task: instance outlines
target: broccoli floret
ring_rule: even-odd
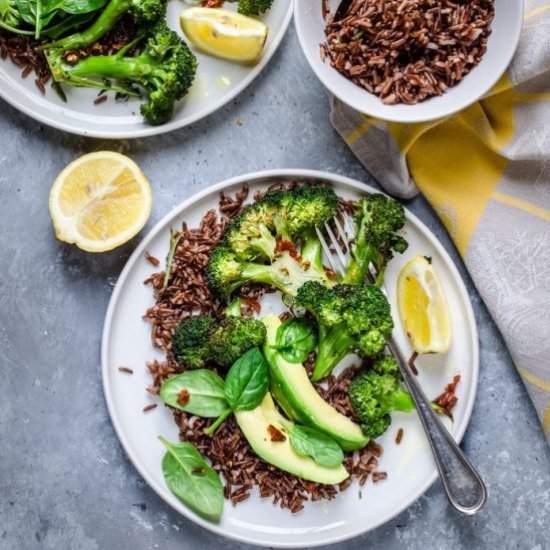
[[[196,316],[183,320],[175,329],[172,339],[172,346],[173,354],[178,362],[190,368],[203,368],[209,361],[224,367],[230,366],[245,353],[251,349],[262,345],[266,336],[266,329],[264,324],[256,319],[234,316],[235,310],[229,310],[227,316],[214,319],[209,316]]]
[[[268,11],[271,7],[273,0],[239,0],[238,5],[238,12],[244,15],[253,16],[258,16],[263,14]]]
[[[209,352],[207,344],[209,331],[215,320],[209,316],[195,316],[183,320],[175,329],[172,339],[172,351],[174,356],[178,362],[192,368],[202,368],[209,357]]]
[[[371,368],[354,379],[349,388],[349,394],[353,408],[361,423],[361,427],[365,435],[371,438],[379,437],[386,431],[391,422],[391,412],[396,411],[409,412],[415,409],[414,401],[409,393],[400,386],[400,376],[398,367],[392,357],[383,357],[374,362]]]
[[[357,230],[357,235],[351,250],[352,259],[349,264],[343,282],[349,284],[362,284],[368,272],[369,265],[372,263],[378,275],[376,284],[381,285],[387,263],[393,256],[394,252],[403,253],[407,248],[408,244],[404,238],[396,233],[405,225],[405,212],[403,207],[399,202],[380,194],[373,194],[362,199],[356,205],[355,219]]]
[[[99,16],[89,28],[45,45],[42,49],[61,49],[67,51],[76,50],[90,46],[107,34],[123,16],[128,14],[134,21],[137,27],[141,29],[149,29],[157,24],[165,21],[167,5],[167,0],[110,0]]]
[[[207,271],[209,284],[215,294],[224,298],[248,281],[265,283],[276,287],[286,294],[294,296],[301,285],[308,281],[319,281],[328,286],[332,284],[322,264],[322,248],[314,229],[334,217],[337,207],[337,198],[332,190],[324,187],[304,185],[288,191],[273,191],[268,193],[259,201],[247,207],[227,226],[222,242],[216,247],[211,255]]]
[[[262,345],[266,337],[266,326],[261,322],[252,318],[244,318],[229,316],[221,320],[213,325],[210,331],[208,341],[210,357],[216,364],[226,367],[230,366],[246,352],[251,349]]]
[[[92,56],[82,59],[75,64],[68,63],[62,49],[48,50],[46,56],[55,80],[59,82],[66,82],[74,86],[92,87],[135,95],[137,89],[144,89],[149,101],[141,106],[141,112],[146,121],[153,125],[163,124],[172,117],[175,102],[186,94],[193,81],[196,70],[196,58],[178,35],[163,24],[159,24],[152,31],[144,45],[143,51],[137,56],[125,56],[126,51],[122,50],[115,55],[99,56]]]
[[[317,322],[319,334],[318,354],[312,377],[313,380],[320,380],[329,374],[347,354],[355,353],[365,357],[374,356],[382,352],[393,329],[393,323],[389,304],[384,294],[374,285],[349,286],[344,284],[328,288],[316,282],[308,282],[300,288],[294,302],[294,308],[302,307],[314,316]]]

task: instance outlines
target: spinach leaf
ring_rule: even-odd
[[[267,364],[262,354],[258,348],[252,348],[236,361],[230,369],[227,374],[224,386],[224,392],[226,401],[228,405],[227,409],[218,417],[216,421],[207,428],[204,433],[208,435],[212,434],[225,420],[230,414],[236,410],[251,410],[259,405],[268,391],[269,381]]]
[[[69,14],[81,14],[93,12],[98,10],[104,7],[108,0],[50,0],[50,2],[58,4],[58,8]]]
[[[262,354],[258,348],[252,348],[236,361],[230,369],[226,377],[224,389],[226,399],[230,407],[234,410],[251,410],[260,404],[268,390],[268,386],[269,382],[267,364]]]
[[[195,415],[208,418],[215,418],[221,415],[228,407],[224,392],[224,383],[220,376],[208,369],[198,369],[185,372],[170,378],[163,383],[159,392],[161,399],[170,406]]]
[[[315,329],[312,324],[305,319],[289,319],[280,325],[277,330],[276,337],[276,342],[273,348],[277,350],[285,360],[291,363],[301,363],[306,360],[310,352],[314,350],[317,344],[317,335]]]
[[[163,475],[170,490],[182,501],[200,515],[210,520],[215,520],[220,517],[223,509],[223,487],[218,474],[212,467],[208,465],[197,450],[191,443],[185,442],[172,443],[159,435],[159,440],[164,444],[167,450],[162,462]]]
[[[300,456],[306,456],[312,459],[320,465],[328,467],[335,467],[342,463],[344,456],[343,452],[338,443],[328,436],[314,429],[308,427],[296,425],[291,430],[289,436],[289,441],[292,449]]]

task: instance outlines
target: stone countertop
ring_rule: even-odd
[[[13,550],[197,549],[223,546],[229,550],[247,547],[210,534],[174,512],[146,485],[122,451],[107,414],[100,378],[100,344],[102,323],[113,285],[138,239],[113,252],[100,255],[88,254],[55,241],[47,208],[49,187],[62,167],[83,153],[108,148],[132,155],[153,183],[155,204],[149,228],[177,204],[201,189],[228,177],[261,169],[299,167],[325,170],[373,183],[328,123],[329,106],[324,92],[302,55],[292,26],[278,53],[260,77],[232,103],[201,122],[165,136],[140,140],[113,142],[80,138],[47,128],[0,102],[0,239],[0,367],[2,374],[0,409],[0,549]],[[473,302],[481,340],[481,372],[476,405],[463,446],[485,477],[489,491],[489,503],[476,518],[458,517],[448,506],[439,481],[405,512],[375,531],[333,548],[436,549],[508,548],[547,549],[550,524],[550,455],[533,409],[503,341],[469,279],[449,238],[425,199],[418,197],[407,205],[434,231],[459,265]]]

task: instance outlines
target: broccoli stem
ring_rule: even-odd
[[[339,325],[328,330],[322,326],[319,327],[319,344],[317,356],[312,378],[313,382],[320,380],[329,374],[337,366],[340,361],[350,353],[356,343],[356,339],[343,326]]]
[[[371,246],[367,244],[358,242],[352,252],[352,257],[343,280],[343,284],[359,285],[364,283],[368,273],[370,264],[373,263],[377,255],[377,251]]]
[[[48,44],[43,47],[48,49],[61,47],[65,50],[71,50],[88,47],[105,35],[129,9],[131,5],[130,0],[111,0],[103,10],[95,22],[90,27],[83,31],[58,40]]]

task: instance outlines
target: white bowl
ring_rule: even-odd
[[[299,0],[294,3],[295,22],[300,43],[307,60],[319,79],[330,92],[346,104],[362,113],[387,121],[408,123],[423,122],[447,116],[463,109],[476,101],[488,92],[506,70],[517,48],[523,20],[523,0],[495,0],[495,14],[486,52],[480,64],[476,67],[457,85],[441,96],[431,98],[415,105],[386,105],[376,96],[356,85],[330,66],[329,61],[323,62],[320,57],[320,45],[325,39],[325,22],[322,16],[322,0]],[[330,0],[329,4],[333,13],[339,0]]]

